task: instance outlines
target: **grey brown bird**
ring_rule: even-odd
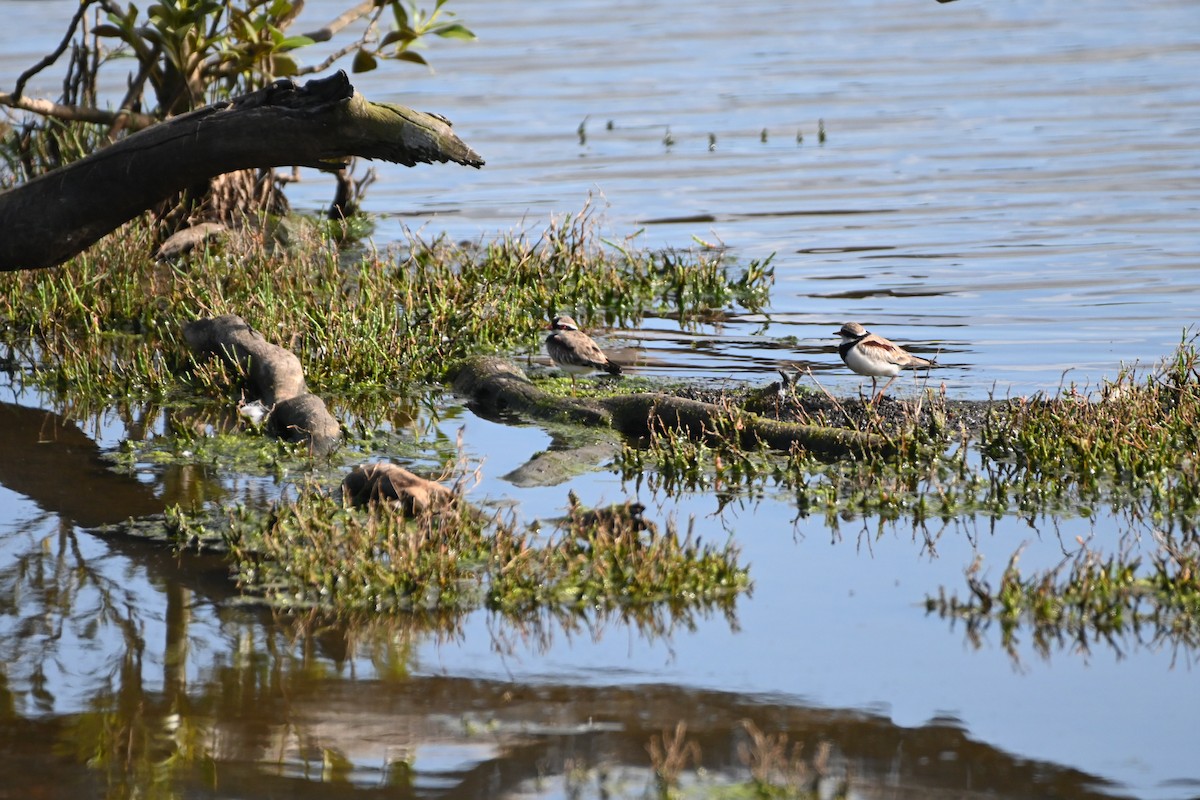
[[[562,315],[554,318],[550,327],[552,333],[546,338],[546,348],[551,361],[558,367],[570,375],[574,392],[576,376],[597,371],[604,371],[613,375],[621,374],[621,367],[610,360],[593,340],[579,329],[572,317]]]
[[[842,337],[838,349],[842,359],[856,374],[872,377],[872,392],[875,400],[879,399],[903,368],[925,368],[936,366],[935,362],[912,355],[898,345],[883,337],[869,332],[858,322],[847,322],[834,334]],[[878,377],[889,377],[889,381],[875,394]]]

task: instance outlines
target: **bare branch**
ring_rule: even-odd
[[[81,20],[88,7],[92,4],[93,0],[83,0],[72,19],[68,29],[59,45],[51,54],[46,56],[33,66],[20,75],[11,96],[17,101],[21,100],[24,88],[29,79],[42,70],[54,63],[65,50],[70,43]]]
[[[111,126],[123,120],[126,127],[137,129],[148,127],[157,121],[154,117],[125,110],[109,111],[88,107],[71,106],[40,99],[34,99],[22,97],[18,98],[10,93],[0,93],[0,106],[7,106],[40,115],[69,121],[88,122]]]
[[[382,13],[384,6],[378,6],[366,30],[356,42],[341,48],[324,59],[320,64],[299,69],[297,75],[307,75],[325,71],[337,61],[364,45],[371,38],[374,27]],[[319,33],[323,33],[328,30],[331,36],[350,22],[367,15],[371,10],[372,2],[364,2],[344,14]]]
[[[365,0],[354,7],[348,10],[322,28],[315,31],[302,34],[316,42],[323,42],[331,40],[339,31],[358,19],[370,13],[375,6],[374,0]]]

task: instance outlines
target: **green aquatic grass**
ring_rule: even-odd
[[[1131,508],[1139,518],[1170,531],[1193,533],[1200,518],[1200,357],[1196,349],[1196,336],[1185,336],[1176,351],[1160,365],[1148,370],[1126,369],[1113,381],[1103,386],[1098,398],[1085,398],[1072,388],[1055,398],[1033,398],[998,409],[990,418],[981,435],[980,447],[990,460],[1010,466],[1020,503],[1029,513],[1069,496],[1081,505],[1106,506],[1115,512]]]
[[[864,452],[831,463],[796,446],[786,453],[773,450],[763,443],[747,442],[740,434],[742,409],[730,402],[717,401],[726,409],[700,437],[665,428],[654,429],[644,441],[626,443],[615,465],[624,480],[670,496],[682,493],[714,492],[720,497],[758,497],[770,495],[791,501],[801,517],[820,515],[834,531],[844,519],[875,515],[887,520],[910,517],[917,523],[977,513],[1003,513],[988,495],[989,482],[973,465],[969,439],[963,432],[951,437],[940,412],[928,416],[933,421],[921,422],[914,407],[903,410],[904,419],[882,418],[869,408],[856,423],[861,430],[886,435],[896,446],[887,453]],[[939,396],[929,402],[943,402]]]
[[[671,525],[653,536],[587,524],[583,517],[574,517],[561,536],[546,537],[517,525],[514,519],[500,514],[489,516],[463,503],[407,515],[380,507],[345,508],[339,495],[308,486],[293,499],[280,500],[263,509],[239,505],[220,517],[173,508],[168,513],[168,531],[182,547],[215,546],[228,552],[240,588],[276,608],[321,611],[344,615],[487,607],[517,617],[547,609],[567,611],[663,606],[677,611],[715,606],[731,611],[736,596],[750,587],[747,569],[737,563],[737,549],[729,542],[722,548],[700,543],[690,532],[681,538]]]
[[[162,397],[179,391],[181,377],[192,379],[191,389],[221,396],[233,377],[218,365],[196,365],[181,338],[181,325],[201,315],[239,314],[270,341],[293,350],[300,357],[311,389],[323,395],[380,397],[441,378],[449,363],[468,354],[525,351],[540,348],[547,320],[559,311],[572,313],[584,324],[632,324],[651,312],[690,320],[740,306],[754,310],[764,303],[774,274],[765,262],[737,268],[711,254],[648,252],[601,241],[589,208],[551,223],[540,236],[508,235],[482,246],[453,244],[442,237],[428,242],[414,236],[401,248],[351,259],[339,254],[328,224],[288,225],[289,247],[277,246],[277,228],[248,229],[203,252],[172,265],[152,261],[149,229],[135,222],[60,268],[0,275],[0,340],[12,348],[32,380],[68,395]]]
[[[932,521],[1013,515],[1029,519],[1059,515],[1090,517],[1102,510],[1133,525],[1191,534],[1200,515],[1200,368],[1194,339],[1186,339],[1164,363],[1143,373],[1127,369],[1090,400],[1071,390],[1056,398],[1037,397],[992,403],[979,430],[954,426],[955,411],[942,395],[931,391],[914,403],[880,406],[824,403],[807,410],[796,396],[756,398],[753,392],[730,393],[735,400],[759,408],[765,403],[777,405],[803,422],[840,423],[886,437],[895,445],[889,452],[863,453],[828,464],[801,450],[781,453],[738,437],[740,408],[727,400],[728,413],[714,422],[713,429],[698,437],[657,429],[644,441],[628,443],[615,464],[624,480],[667,494],[710,492],[733,497],[777,496],[794,502],[799,518],[820,514],[835,531],[841,519],[874,516],[884,520],[908,519],[918,526]]]

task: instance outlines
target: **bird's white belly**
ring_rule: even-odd
[[[893,377],[899,374],[901,367],[891,362],[873,359],[863,355],[858,348],[851,348],[845,356],[845,362],[853,371],[861,375],[880,377]]]
[[[578,375],[586,374],[597,371],[596,367],[592,365],[587,365],[564,361],[555,361],[556,365],[562,370],[568,373],[572,373]]]

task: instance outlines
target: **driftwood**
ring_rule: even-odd
[[[244,373],[251,393],[267,407],[269,429],[286,440],[306,442],[316,452],[326,452],[334,447],[340,438],[340,426],[320,398],[307,391],[299,358],[286,349],[271,343],[235,314],[202,319],[184,325],[184,338],[197,354],[220,358]]]
[[[413,166],[418,163],[451,162],[479,168],[484,160],[460,140],[443,118],[392,104],[369,102],[356,92],[343,71],[300,87],[285,78],[261,90],[175,117],[132,135],[83,159],[0,194],[0,272],[53,266],[84,250],[109,232],[185,188],[235,170],[289,166],[329,168],[356,156]]]
[[[343,499],[346,504],[364,506],[376,503],[385,504],[410,516],[426,511],[448,508],[459,498],[454,492],[440,483],[421,477],[399,466],[388,463],[372,463],[355,467],[342,482]]]
[[[696,438],[712,435],[731,414],[728,408],[660,393],[633,394],[594,399],[567,398],[549,394],[536,387],[516,365],[500,357],[483,356],[467,359],[459,364],[454,379],[454,390],[485,412],[514,412],[545,420],[612,427],[627,436],[642,437],[654,430],[673,429]],[[775,449],[785,451],[797,446],[820,457],[839,458],[870,451],[886,451],[893,446],[884,436],[845,429],[776,421],[748,412],[736,412],[741,441],[748,446],[760,441]]]

